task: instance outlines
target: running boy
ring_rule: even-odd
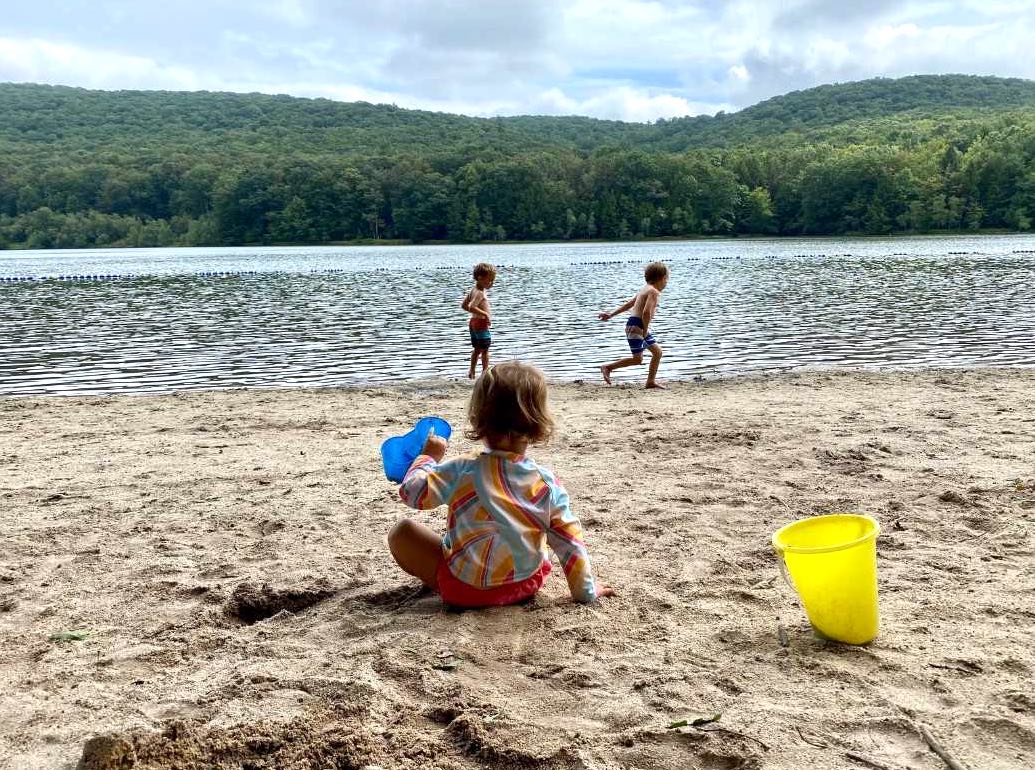
[[[518,362],[505,362],[484,372],[475,383],[468,410],[470,427],[465,436],[484,444],[484,451],[444,461],[448,443],[438,436],[429,436],[422,453],[413,462],[398,491],[403,501],[412,508],[427,510],[448,504],[448,517],[444,536],[409,518],[398,522],[387,537],[391,554],[402,569],[439,593],[445,603],[460,607],[482,607],[514,604],[528,599],[540,589],[551,570],[546,545],[559,557],[573,599],[587,603],[614,593],[612,589],[595,581],[579,520],[571,509],[568,494],[553,473],[525,455],[529,445],[545,443],[555,426],[547,405],[547,383],[541,370]]]
[[[461,304],[462,309],[470,313],[469,329],[472,348],[468,378],[474,379],[477,360],[481,359],[483,375],[489,365],[489,349],[491,345],[491,324],[490,309],[486,291],[493,286],[496,275],[496,271],[493,265],[486,263],[479,263],[474,267],[473,274],[476,284],[465,296]]]
[[[662,355],[662,349],[648,329],[656,313],[660,294],[666,287],[669,275],[668,267],[662,262],[653,262],[646,267],[644,274],[646,283],[633,298],[611,313],[600,313],[599,318],[605,321],[632,308],[632,315],[628,318],[626,326],[626,336],[632,355],[601,366],[600,370],[605,382],[611,384],[610,374],[616,369],[643,363],[643,350],[650,350],[651,358],[645,388],[665,388],[657,382],[656,377]]]

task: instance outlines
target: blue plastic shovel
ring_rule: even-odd
[[[382,443],[381,450],[384,470],[387,478],[396,483],[401,483],[414,460],[419,456],[429,435],[435,435],[448,440],[452,431],[450,424],[440,417],[430,416],[420,419],[412,430],[402,436],[391,437]]]

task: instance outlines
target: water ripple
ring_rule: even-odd
[[[1012,237],[543,245],[487,247],[123,250],[88,252],[20,252],[0,254],[0,277],[33,279],[0,283],[0,395],[150,392],[226,387],[337,386],[464,375],[470,350],[460,298],[469,286],[469,266],[484,259],[502,266],[493,294],[493,356],[533,361],[555,379],[596,378],[598,364],[627,354],[621,321],[599,322],[595,313],[617,306],[641,284],[643,263],[657,259],[669,262],[673,275],[652,330],[665,348],[663,376],[673,378],[804,367],[1035,366],[1035,236]],[[131,275],[123,280],[45,280],[58,275]],[[616,372],[616,379],[643,378],[643,369]]]

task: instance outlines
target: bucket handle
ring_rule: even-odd
[[[798,593],[786,565],[784,551],[781,549],[774,546],[774,550],[777,552],[778,560],[781,576],[788,587],[797,594]]]

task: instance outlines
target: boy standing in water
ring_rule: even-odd
[[[491,321],[489,304],[486,291],[493,286],[496,274],[494,266],[487,263],[479,263],[474,267],[473,274],[476,284],[465,296],[461,304],[462,309],[470,313],[469,329],[472,348],[468,378],[474,379],[477,362],[480,356],[483,375],[489,364],[489,349],[491,345]]]
[[[647,265],[644,275],[646,284],[633,298],[611,313],[600,313],[599,318],[605,321],[632,308],[632,313],[626,323],[626,336],[632,355],[601,366],[600,370],[605,382],[611,384],[610,374],[613,370],[642,363],[644,349],[650,350],[651,357],[645,388],[665,388],[655,381],[663,350],[649,331],[649,326],[656,313],[660,294],[667,285],[669,273],[667,266],[659,261]]]

